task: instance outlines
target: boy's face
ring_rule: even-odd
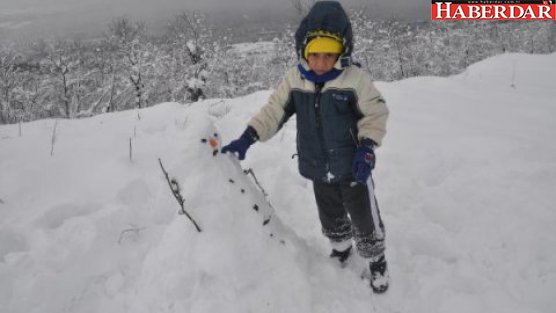
[[[339,56],[338,54],[326,53],[309,53],[307,59],[309,67],[312,70],[318,75],[322,75],[332,70]]]

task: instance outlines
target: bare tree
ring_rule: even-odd
[[[59,109],[61,115],[67,118],[71,118],[73,113],[71,109],[71,88],[70,73],[74,66],[74,63],[71,59],[68,43],[64,41],[58,41],[51,48],[48,58],[51,73],[55,79],[53,80],[54,86],[54,101],[59,101],[62,103],[63,107]]]

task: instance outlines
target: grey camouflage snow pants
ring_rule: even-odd
[[[331,243],[338,243],[353,239],[355,240],[357,250],[360,256],[364,258],[378,258],[384,254],[385,247],[384,243],[385,233],[383,224],[374,192],[374,183],[370,177],[367,184],[347,182],[328,183],[328,182],[314,180],[313,184],[316,201],[323,234],[330,239]]]

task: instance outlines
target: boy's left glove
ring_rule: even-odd
[[[375,143],[371,139],[363,138],[360,143],[355,155],[352,166],[352,173],[354,177],[357,182],[366,183],[371,173],[375,166],[375,162],[376,160],[374,152],[374,147]]]

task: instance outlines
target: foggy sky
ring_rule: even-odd
[[[4,38],[10,38],[32,34],[42,36],[60,36],[71,33],[101,32],[114,17],[125,15],[135,19],[140,19],[155,25],[164,23],[177,13],[184,10],[200,10],[209,13],[214,12],[227,13],[230,20],[236,16],[246,16],[263,19],[267,15],[295,14],[291,0],[0,0],[0,41]],[[422,20],[429,19],[430,11],[430,0],[340,0],[345,7],[364,5],[370,8],[373,17],[380,18],[397,18],[413,20]]]

